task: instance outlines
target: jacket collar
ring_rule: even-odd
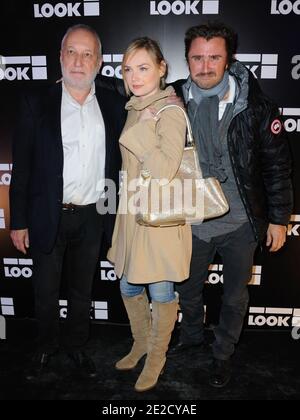
[[[173,88],[173,87],[170,86],[164,90],[161,90],[155,94],[148,97],[142,100],[138,97],[134,96],[132,96],[128,103],[126,105],[126,110],[131,110],[133,109],[137,111],[140,111],[148,107],[159,100],[167,98],[170,94],[175,92]]]
[[[250,72],[241,62],[237,61],[230,66],[229,73],[235,78],[236,82],[237,90],[234,105],[234,109],[233,116],[235,116],[244,110],[248,107],[249,83]]]

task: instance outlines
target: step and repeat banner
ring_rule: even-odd
[[[17,105],[23,89],[33,88],[52,83],[60,78],[59,52],[62,37],[68,27],[78,23],[90,24],[97,30],[102,40],[104,51],[104,64],[101,72],[107,76],[121,78],[121,67],[122,53],[133,38],[146,35],[159,41],[170,67],[169,82],[187,76],[188,72],[184,57],[184,34],[189,27],[210,20],[221,20],[233,27],[239,34],[238,59],[249,67],[268,95],[275,99],[283,114],[294,161],[295,210],[289,225],[287,243],[284,249],[274,256],[265,250],[257,252],[253,269],[253,277],[249,287],[251,299],[248,315],[245,322],[248,328],[280,328],[287,329],[300,324],[300,278],[299,269],[300,247],[300,187],[298,182],[300,173],[300,0],[253,0],[249,1],[231,0],[168,1],[130,0],[82,0],[78,1],[2,0],[0,7],[1,22],[0,27],[0,315],[17,318],[34,317],[31,277],[34,270],[34,262],[20,254],[13,248],[9,236],[9,203],[8,196],[12,167],[11,148],[12,136],[17,114]],[[93,303],[90,319],[121,323],[128,323],[120,297],[118,281],[110,264],[105,259],[106,251],[104,248],[99,258],[99,265],[93,293]],[[217,257],[210,269],[205,292],[207,323],[217,323],[223,281],[221,261]],[[67,313],[67,296],[63,287],[61,292],[60,313],[63,319]]]

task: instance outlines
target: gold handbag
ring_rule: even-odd
[[[139,224],[146,226],[161,227],[181,225],[188,223],[191,224],[197,224],[201,223],[205,220],[218,217],[223,215],[230,209],[221,187],[220,183],[215,177],[203,178],[193,137],[190,121],[185,111],[180,107],[176,105],[167,105],[158,111],[157,115],[168,108],[175,107],[181,110],[185,117],[187,128],[187,146],[184,148],[182,160],[178,171],[172,181],[168,182],[161,182],[161,180],[153,179],[150,172],[145,170],[141,171],[139,184],[141,197],[139,211],[137,212],[136,219]]]

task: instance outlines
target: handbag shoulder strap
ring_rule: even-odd
[[[185,118],[187,127],[187,144],[188,146],[192,146],[195,144],[192,132],[191,124],[188,116],[185,110],[181,107],[177,105],[171,104],[165,106],[158,111],[156,115],[157,116],[163,111],[170,108],[178,108],[183,114]]]

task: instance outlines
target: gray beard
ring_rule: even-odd
[[[61,66],[61,69],[64,83],[72,88],[79,90],[85,90],[90,89],[97,75],[98,71],[99,70],[95,70],[94,74],[88,79],[81,82],[75,81],[70,77],[68,77],[65,73],[63,66]]]

